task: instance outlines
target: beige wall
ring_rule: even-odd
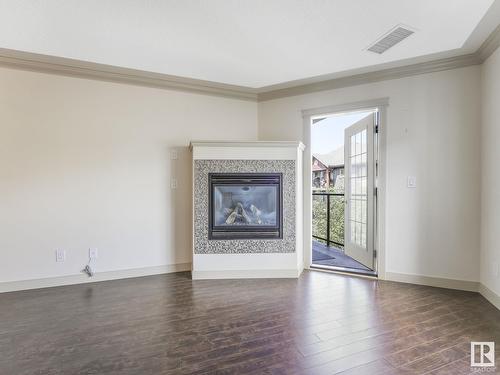
[[[481,283],[500,296],[500,173],[500,54],[500,48],[495,53],[483,64],[482,71],[482,135],[481,154],[482,178],[481,182],[482,192],[481,197],[482,201],[481,230]]]
[[[1,68],[0,73],[0,237],[1,263],[0,282],[78,274],[87,261],[89,246],[100,249],[96,267],[98,271],[119,270],[190,262],[191,226],[191,161],[187,147],[191,139],[252,140],[257,139],[257,104],[251,102],[29,72]],[[55,263],[55,251],[58,247],[67,251],[66,263]],[[170,179],[174,175],[178,180],[178,189],[170,190]],[[170,160],[169,152],[174,149],[179,150],[179,160]]]
[[[89,247],[99,247],[98,271],[119,270],[190,262],[190,157],[187,146],[191,139],[224,139],[303,140],[301,110],[389,96],[387,131],[387,152],[386,271],[474,281],[479,281],[480,203],[480,102],[481,66],[459,69],[263,102],[258,104],[244,101],[6,69],[0,69],[0,247],[3,265],[0,282],[78,274],[86,262]],[[484,180],[494,178],[492,166],[498,158],[493,136],[498,134],[497,123],[490,119],[483,128],[483,242],[483,272],[498,254],[494,235],[498,222],[488,205],[497,203],[498,190],[487,191]],[[498,51],[483,68],[483,96],[490,95],[483,108],[484,119],[497,108],[498,88],[491,83],[498,74]],[[56,263],[54,251],[59,247],[67,251],[66,263]],[[417,189],[406,189],[407,175],[417,175]],[[498,293],[498,284],[483,273],[483,282]],[[178,177],[179,189],[170,190],[171,176]],[[169,153],[173,149],[179,150],[179,161],[170,160]]]
[[[259,103],[259,138],[266,140],[304,140],[301,110],[324,106],[348,103],[389,96],[390,104],[387,110],[387,142],[386,187],[386,272],[412,274],[472,281],[479,281],[480,156],[480,66],[464,68],[286,98]],[[407,176],[417,176],[417,189],[406,188]]]

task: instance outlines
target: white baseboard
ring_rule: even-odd
[[[209,271],[198,271],[192,270],[192,276],[193,280],[212,279],[240,279],[263,278],[298,278],[302,271],[297,269],[271,269],[269,270],[231,270]]]
[[[500,296],[481,283],[472,281],[452,279],[432,277],[419,275],[397,273],[387,272],[385,280],[392,281],[437,287],[443,288],[477,292],[480,294],[498,309],[500,310]]]
[[[95,276],[90,278],[82,274],[58,277],[27,280],[7,282],[0,282],[0,293],[22,290],[34,289],[58,286],[88,283],[169,273],[187,271],[191,270],[191,263],[181,263],[179,264],[169,265],[132,269],[102,272],[96,273]],[[471,281],[433,277],[418,275],[387,272],[385,280],[444,288],[478,292],[491,303],[500,310],[500,296],[481,283]],[[210,279],[232,279],[255,278],[298,278],[303,270],[291,269],[281,269],[279,270],[242,270],[220,271],[192,271],[192,277],[195,280]]]
[[[463,280],[443,278],[434,277],[419,275],[398,273],[390,272],[386,272],[385,280],[392,281],[437,287],[443,288],[460,290],[478,292],[479,290],[479,282]]]
[[[481,283],[479,287],[479,293],[498,309],[500,310],[500,296],[487,287],[483,284]]]
[[[102,272],[97,272],[93,277],[89,277],[83,274],[37,279],[6,282],[0,282],[0,293],[22,290],[34,289],[58,286],[88,283],[136,277],[186,271],[191,270],[191,263],[181,263],[179,264],[167,265],[150,267]]]

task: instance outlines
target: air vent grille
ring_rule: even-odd
[[[387,34],[370,46],[366,50],[376,53],[381,54],[398,43],[410,36],[414,31],[402,26],[397,26]]]

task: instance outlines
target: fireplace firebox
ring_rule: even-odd
[[[283,238],[282,225],[282,173],[249,173],[245,174],[231,173],[209,173],[209,229],[208,233],[209,239],[215,240],[234,239],[279,239]]]

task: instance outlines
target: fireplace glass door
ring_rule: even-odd
[[[209,238],[214,239],[228,239],[281,238],[281,216],[282,200],[281,174],[212,174],[209,176],[210,182],[210,213]]]

